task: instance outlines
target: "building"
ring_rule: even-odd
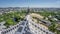
[[[0,32],[2,34],[55,34],[51,32],[52,31],[47,30],[44,28],[40,26],[37,25],[39,24],[34,23],[31,19],[29,15],[26,16],[26,21],[19,22],[18,24],[12,27],[7,29]]]

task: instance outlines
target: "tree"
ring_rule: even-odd
[[[53,32],[56,32],[56,23],[54,22],[50,24],[52,25],[50,27],[49,25],[49,30]]]

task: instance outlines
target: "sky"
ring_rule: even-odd
[[[32,7],[56,7],[60,8],[60,0],[0,0],[0,7],[29,7],[27,6]]]

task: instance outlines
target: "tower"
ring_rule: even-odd
[[[30,10],[28,6],[27,10],[27,14],[29,14]]]

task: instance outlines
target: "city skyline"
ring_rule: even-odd
[[[0,0],[0,7],[29,7],[27,6],[32,7],[55,7],[60,8],[60,0]]]

